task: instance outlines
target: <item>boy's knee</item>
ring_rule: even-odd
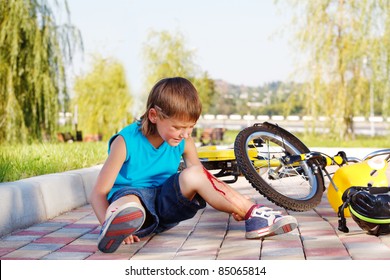
[[[192,166],[183,170],[180,175],[180,184],[184,184],[188,186],[190,185],[195,186],[199,184],[203,178],[204,173],[203,170],[203,166],[201,166],[195,165],[197,166]]]

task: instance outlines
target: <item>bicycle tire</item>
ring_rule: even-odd
[[[321,168],[316,164],[315,160],[302,161],[294,166],[281,163],[279,157],[287,155],[296,155],[311,152],[297,137],[280,127],[266,122],[242,129],[235,139],[234,149],[235,155],[239,170],[258,192],[277,205],[287,209],[300,212],[309,210],[315,208],[321,201],[324,189],[324,179]],[[271,159],[278,162],[279,166],[275,167],[271,166]],[[257,156],[253,157],[253,151]],[[262,166],[261,163],[267,163]]]

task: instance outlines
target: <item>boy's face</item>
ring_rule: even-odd
[[[161,138],[165,141],[172,146],[177,146],[184,139],[190,137],[196,122],[184,121],[173,118],[165,119],[159,117],[156,123],[157,130]]]
[[[151,108],[148,116],[150,121],[156,125],[158,136],[162,138],[162,140],[166,142],[171,146],[177,146],[184,139],[190,137],[196,122],[193,121],[183,120],[179,118],[165,118],[161,116],[161,112],[160,115],[155,108]]]

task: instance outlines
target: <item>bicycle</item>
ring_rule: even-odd
[[[224,181],[231,183],[236,181],[238,177],[243,175],[258,192],[277,205],[289,210],[298,211],[306,211],[314,208],[320,203],[325,189],[325,176],[329,179],[328,198],[333,208],[337,212],[338,207],[342,204],[341,197],[344,190],[353,185],[387,186],[388,182],[385,172],[390,160],[390,149],[378,150],[360,159],[353,157],[349,157],[342,151],[332,157],[323,153],[312,151],[293,134],[275,124],[264,122],[246,128],[240,131],[235,140],[234,148],[226,149],[219,149],[214,146],[202,147],[198,149],[198,154],[205,168],[210,170],[221,169],[218,173],[213,175],[217,177],[233,176],[233,179]],[[337,170],[333,174],[326,169],[330,166],[336,166]]]

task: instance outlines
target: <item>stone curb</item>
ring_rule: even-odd
[[[16,230],[24,228],[36,223],[42,222],[55,217],[65,212],[89,203],[89,195],[93,187],[102,165],[93,167],[33,177],[12,182],[0,183],[0,236],[6,235]]]

